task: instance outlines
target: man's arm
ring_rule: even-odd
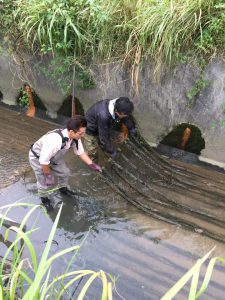
[[[92,160],[90,158],[87,154],[88,153],[83,152],[85,153],[83,153],[80,155],[79,156],[82,161],[88,165],[92,164]]]
[[[53,186],[55,183],[54,177],[51,172],[50,169],[49,165],[41,165],[43,172],[45,180],[45,184],[49,187]]]
[[[61,138],[58,134],[54,133],[50,133],[50,134],[45,135],[43,139],[43,145],[40,153],[39,162],[42,169],[45,180],[45,182],[48,187],[53,186],[55,182],[54,177],[51,172],[50,165],[50,161],[53,156],[60,150],[62,142]]]
[[[102,168],[91,160],[87,154],[88,153],[83,152],[85,153],[83,153],[80,155],[79,156],[83,162],[87,164],[90,168],[97,172],[102,172]]]

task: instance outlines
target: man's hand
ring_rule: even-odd
[[[48,187],[53,186],[55,182],[53,175],[49,173],[44,173],[45,183]]]
[[[97,172],[102,172],[102,168],[97,164],[96,163],[92,163],[92,164],[87,165],[92,169]]]

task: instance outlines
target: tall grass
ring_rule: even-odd
[[[202,31],[204,26],[207,21],[208,14],[214,1],[212,0],[204,0],[206,1],[194,0],[189,1],[158,1],[158,3],[154,5],[150,5],[146,2],[141,4],[137,8],[136,16],[128,23],[132,28],[127,47],[128,50],[133,46],[138,45],[142,48],[142,53],[149,56],[160,66],[164,63],[171,65],[177,61],[179,54],[184,53],[189,49],[193,48],[192,44],[196,37],[202,35]]]
[[[150,58],[155,64],[156,71],[162,66],[172,66],[176,63],[200,55],[209,59],[217,54],[224,55],[225,29],[225,5],[223,0],[93,0],[15,0],[13,8],[6,10],[0,19],[7,19],[7,15],[14,16],[12,24],[32,45],[39,46],[42,52],[62,53],[71,57],[75,55],[77,60],[87,63],[94,58],[108,59],[128,62],[132,67],[140,67],[143,58]],[[5,8],[10,0],[1,0]]]
[[[57,300],[62,299],[65,293],[69,294],[68,289],[79,284],[82,277],[83,278],[82,285],[75,299],[83,300],[89,288],[95,280],[102,283],[101,299],[112,300],[112,282],[113,278],[102,271],[97,272],[90,270],[69,271],[72,261],[75,257],[74,253],[76,254],[80,247],[76,245],[60,251],[52,256],[49,255],[53,240],[56,231],[62,208],[62,205],[59,210],[42,253],[40,261],[38,261],[38,254],[31,240],[31,234],[38,229],[34,227],[25,233],[24,227],[30,217],[31,219],[39,206],[37,205],[31,207],[19,226],[12,226],[6,230],[5,237],[7,241],[10,230],[16,233],[16,238],[8,248],[0,264],[0,300],[12,300],[16,299],[31,300],[52,299]],[[59,258],[69,253],[73,254],[71,260],[64,273],[53,277],[52,272],[53,263]],[[0,208],[5,210],[4,218],[6,217],[10,209],[26,205],[26,202],[14,205],[8,205]],[[25,248],[30,256],[24,257],[23,253]],[[2,229],[3,223],[1,219],[0,229]],[[22,241],[22,247],[20,241]]]

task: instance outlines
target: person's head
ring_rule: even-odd
[[[84,116],[77,115],[70,119],[69,120],[67,123],[67,127],[68,133],[70,139],[74,139],[78,140],[79,139],[83,136],[84,136],[86,132],[87,122]]]
[[[132,113],[134,108],[134,107],[133,103],[128,99],[130,98],[124,97],[119,97],[116,101],[114,109],[115,111],[115,113],[118,118],[122,118],[126,117]]]

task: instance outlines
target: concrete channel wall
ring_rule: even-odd
[[[128,96],[135,103],[135,114],[141,133],[149,143],[157,144],[174,128],[181,123],[189,123],[197,126],[200,130],[205,141],[205,148],[202,152],[202,157],[210,159],[212,163],[216,161],[220,162],[223,168],[225,165],[225,140],[224,136],[225,128],[225,64],[221,61],[216,60],[206,66],[203,72],[196,67],[187,64],[181,65],[174,69],[169,73],[162,70],[157,82],[153,77],[153,70],[149,62],[143,64],[140,76],[135,78],[135,85],[132,81],[131,73],[122,68],[117,64],[106,64],[96,63],[94,70],[94,77],[96,84],[96,88],[87,90],[76,90],[75,95],[83,105],[85,110],[92,104],[97,101],[104,98],[115,98],[121,96]],[[66,96],[61,93],[58,87],[46,78],[38,76],[32,68],[32,63],[38,58],[27,57],[23,60],[27,63],[26,69],[23,64],[19,64],[16,58],[7,54],[7,51],[3,51],[0,60],[0,90],[3,96],[2,101],[8,104],[14,104],[24,81],[30,84],[41,99],[47,110],[47,114],[53,118],[57,117],[57,112]]]

